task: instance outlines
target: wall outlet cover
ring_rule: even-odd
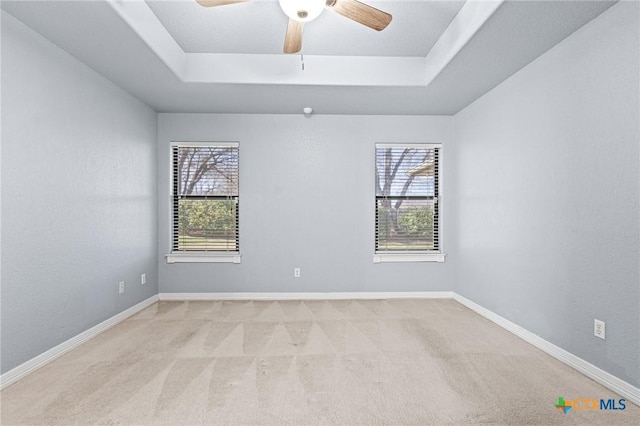
[[[594,335],[604,340],[605,338],[605,333],[606,331],[605,326],[605,322],[597,319],[594,319]]]

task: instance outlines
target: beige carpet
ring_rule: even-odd
[[[627,402],[626,411],[570,411],[566,414],[553,407],[558,398],[621,398],[452,300],[348,300],[340,301],[272,301],[159,302],[4,390],[1,395],[2,425],[179,424],[473,424],[640,424],[640,408]]]

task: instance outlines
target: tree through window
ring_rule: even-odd
[[[238,222],[239,218],[239,174],[238,143],[183,143],[174,143],[172,147],[172,164],[173,168],[172,185],[173,224],[172,229],[172,252],[196,251],[201,252],[239,252]]]
[[[424,144],[376,144],[376,220],[375,247],[376,253],[425,252],[439,251],[438,218],[438,174],[439,146]]]

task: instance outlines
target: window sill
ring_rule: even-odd
[[[437,262],[441,263],[445,261],[446,254],[436,252],[432,253],[378,253],[373,256],[373,263],[399,262]]]
[[[241,254],[232,252],[228,253],[193,252],[188,253],[173,253],[165,255],[167,263],[241,263]]]

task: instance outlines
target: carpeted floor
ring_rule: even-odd
[[[452,300],[334,300],[330,301],[276,301],[159,302],[2,391],[1,423],[5,425],[176,424],[475,424],[640,424],[640,408],[628,402],[624,411],[560,411],[553,406],[559,398],[621,398]]]

